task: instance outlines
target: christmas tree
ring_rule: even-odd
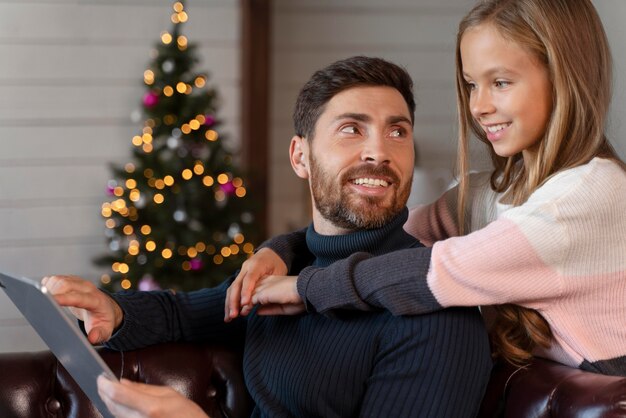
[[[234,165],[233,157],[224,146],[225,137],[218,129],[220,122],[217,115],[218,98],[215,89],[209,87],[207,73],[194,73],[193,68],[198,62],[196,47],[181,34],[180,27],[189,19],[182,2],[176,2],[172,17],[173,31],[163,33],[153,53],[151,65],[144,73],[145,94],[142,102],[143,130],[132,138],[132,161],[122,166],[112,166],[113,178],[108,185],[109,200],[101,206],[110,253],[96,260],[99,265],[111,266],[112,272],[101,277],[102,286],[110,290],[137,288],[143,290],[166,288],[187,290],[216,285],[234,272],[254,249],[253,209],[243,178]]]

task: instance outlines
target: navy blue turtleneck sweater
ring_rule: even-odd
[[[166,341],[209,341],[244,344],[244,374],[249,391],[256,404],[253,417],[472,417],[476,415],[491,369],[487,335],[477,308],[455,308],[418,316],[394,316],[387,311],[373,312],[339,311],[332,318],[317,314],[268,317],[253,314],[229,323],[222,322],[226,290],[235,276],[219,287],[186,293],[160,292],[124,292],[113,295],[124,311],[125,317],[122,327],[108,343],[109,348],[128,350]],[[309,264],[326,266],[357,251],[380,254],[399,249],[422,245],[401,229],[408,215],[405,210],[391,222],[381,229],[358,231],[347,235],[321,236],[310,226],[306,234],[307,251],[313,256]]]

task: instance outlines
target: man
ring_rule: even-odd
[[[455,308],[428,315],[397,317],[387,312],[340,312],[332,318],[315,314],[276,317],[260,315],[255,309],[245,317],[223,319],[226,291],[235,276],[216,288],[186,293],[158,292],[122,292],[109,297],[82,279],[56,276],[43,280],[61,304],[73,306],[78,317],[84,319],[90,342],[105,341],[110,348],[126,350],[171,340],[199,341],[204,340],[244,344],[244,376],[256,407],[252,416],[291,417],[354,417],[358,416],[429,417],[475,416],[491,369],[487,335],[480,316],[475,308]],[[401,229],[407,217],[406,203],[410,190],[414,159],[412,131],[415,106],[410,75],[396,65],[376,58],[354,57],[333,64],[315,73],[299,94],[294,114],[296,134],[290,144],[291,165],[298,176],[309,181],[313,204],[313,222],[307,231],[307,247],[302,254],[313,254],[308,264],[326,266],[359,250],[377,254],[421,244]],[[198,407],[169,389],[125,382],[120,384],[99,379],[102,397],[116,416],[145,416],[155,410],[180,416],[203,416]]]

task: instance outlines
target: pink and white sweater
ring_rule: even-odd
[[[537,354],[565,364],[607,374],[626,375],[626,172],[612,161],[596,158],[586,165],[566,170],[554,176],[531,195],[522,206],[512,207],[498,203],[500,196],[489,188],[488,174],[472,175],[468,217],[470,233],[459,237],[455,217],[456,190],[452,189],[433,204],[412,210],[405,229],[429,247],[403,250],[377,257],[361,253],[322,269],[309,267],[301,272],[298,281],[298,290],[309,309],[324,312],[340,309],[360,309],[385,308],[397,314],[418,314],[453,306],[482,306],[511,303],[538,310],[550,324],[554,337],[552,348]]]

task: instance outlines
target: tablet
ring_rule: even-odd
[[[108,366],[93,348],[79,328],[75,319],[71,319],[48,292],[46,288],[35,281],[25,278],[11,276],[0,272],[0,286],[12,301],[84,392],[104,418],[113,418],[98,394],[96,380],[99,375],[103,374],[114,380],[117,380]]]

